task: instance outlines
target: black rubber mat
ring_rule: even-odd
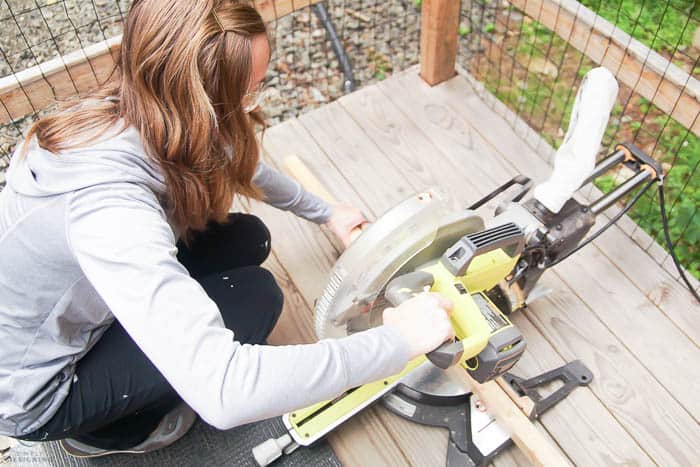
[[[57,442],[37,443],[29,449],[24,446],[15,451],[16,457],[10,465],[22,466],[27,464],[57,466],[81,467],[88,466],[141,466],[145,467],[178,466],[256,466],[251,451],[253,447],[272,437],[280,437],[285,431],[280,417],[240,427],[226,431],[218,431],[199,420],[187,435],[169,447],[152,453],[140,455],[114,455],[101,458],[87,459],[76,459],[66,454]],[[310,448],[300,448],[288,456],[284,456],[272,465],[276,466],[312,466],[335,467],[341,465],[327,442],[322,441]]]

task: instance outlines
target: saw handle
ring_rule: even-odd
[[[416,271],[399,276],[394,279],[386,286],[385,297],[392,306],[398,306],[405,301],[420,293],[422,293],[430,289],[434,283],[434,278],[431,273],[424,271]],[[442,369],[446,369],[455,364],[462,358],[464,348],[462,342],[449,340],[443,343],[437,348],[425,355],[433,364]]]

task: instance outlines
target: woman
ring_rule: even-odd
[[[91,98],[35,123],[13,158],[0,204],[0,433],[26,440],[61,440],[66,451],[77,456],[93,456],[119,452],[144,452],[168,445],[184,434],[198,415],[220,430],[272,416],[332,397],[350,388],[400,371],[410,359],[432,349],[451,335],[446,301],[428,293],[385,312],[383,326],[346,338],[307,345],[272,347],[264,345],[282,309],[282,295],[271,274],[259,266],[270,252],[270,234],[259,219],[245,214],[228,214],[235,194],[261,199],[319,224],[325,223],[347,244],[350,231],[364,220],[358,210],[345,206],[328,206],[294,182],[259,162],[254,126],[262,120],[256,112],[255,94],[264,77],[270,53],[264,24],[256,11],[244,2],[228,0],[135,0],[126,20],[116,79]]]

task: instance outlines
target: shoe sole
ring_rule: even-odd
[[[105,450],[89,446],[72,439],[68,439],[60,440],[60,445],[65,452],[72,457],[81,458],[94,458],[117,454],[142,454],[158,450],[168,446],[180,439],[189,431],[196,421],[197,416],[192,409],[182,404],[165,416],[158,426],[146,440],[130,449],[120,450]]]

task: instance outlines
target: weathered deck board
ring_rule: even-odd
[[[463,204],[478,198],[495,185],[490,182],[469,184],[463,181],[473,179],[475,175],[468,170],[475,165],[463,159],[457,167],[446,161],[441,151],[431,148],[427,137],[407,116],[430,115],[420,104],[420,97],[409,91],[399,89],[394,93],[391,87],[393,80],[389,80],[382,88],[388,98],[395,97],[390,103],[378,88],[369,88],[344,97],[340,101],[372,139],[395,164],[406,159],[416,158],[415,154],[421,154],[421,163],[405,164],[412,169],[425,173],[430,172],[432,176],[427,181],[431,184],[451,187],[450,193]],[[577,407],[567,400],[568,412],[556,417],[548,417],[554,422],[549,424],[556,428],[559,434],[556,438],[558,443],[568,445],[567,452],[578,465],[591,464],[594,458],[601,465],[613,459],[629,461],[633,459],[639,464],[652,462],[643,455],[639,456],[640,448],[610,415],[601,403],[587,391],[583,390],[576,395],[588,394],[588,398],[579,398],[580,403]],[[526,359],[518,368],[526,375],[533,375],[563,364],[562,358],[549,359],[550,366],[536,365],[534,361],[547,362],[547,355],[553,355],[554,351],[531,325],[527,337],[530,342],[536,342],[546,353],[539,359]],[[583,419],[584,414],[595,414],[599,417],[592,423]],[[403,114],[393,104],[405,103],[409,111]],[[416,177],[420,180],[413,181],[414,189],[421,190],[422,177]],[[588,439],[589,449],[581,449],[581,439]],[[455,172],[458,178],[454,183],[449,183]],[[605,448],[597,449],[590,447],[600,443]],[[618,457],[620,453],[627,453],[630,458]],[[429,110],[436,110],[435,102]],[[427,129],[425,122],[419,128]],[[446,112],[437,112],[441,116],[445,116]],[[425,133],[432,135],[432,130]]]
[[[640,244],[646,248],[653,240],[628,217],[624,216],[617,224],[593,243],[607,255],[615,259],[616,264],[630,280],[661,309],[677,326],[682,332],[687,333],[696,345],[700,345],[700,315],[697,304],[680,283],[676,282],[677,272],[669,273],[668,268],[659,268],[654,259],[644,252],[640,246],[630,241],[623,233],[646,239]],[[503,159],[516,171],[520,171],[533,178],[549,176],[549,165],[536,161],[537,157],[548,162],[552,150],[543,139],[539,138],[536,144],[540,147],[547,146],[540,154],[521,142],[522,141],[502,117],[494,112],[472,92],[472,88],[463,80],[452,80],[436,91],[444,93],[447,98],[456,94],[470,95],[467,104],[456,104],[465,114],[478,133],[483,133],[493,143]],[[666,257],[666,253],[656,253],[664,250],[655,242],[651,249],[653,257],[660,260]],[[404,78],[413,85],[416,81],[410,74]],[[515,124],[522,127],[524,122],[520,121]],[[591,191],[584,188],[583,193],[587,194]],[[517,118],[512,112],[509,118]],[[614,206],[610,212],[616,212]]]
[[[576,446],[582,446],[581,439],[587,439],[590,444],[601,443],[606,448],[578,450],[582,457],[573,459],[576,464],[607,463],[616,457],[618,462],[651,463],[640,451],[639,447],[611,416],[600,402],[588,390],[580,390],[557,409],[557,416],[543,416],[543,423],[553,433],[560,444],[570,446],[566,453],[574,452]],[[438,106],[433,98],[401,87],[400,80],[388,80],[379,86],[396,105],[402,107],[407,116],[420,119],[419,126],[437,146],[444,140],[457,142],[451,148],[442,142],[444,150],[462,155],[462,167],[469,169],[483,160],[487,149],[477,135],[471,135],[470,155],[479,159],[472,159],[466,155],[462,146],[455,135],[469,134],[466,123],[448,109]],[[536,347],[538,351],[529,353],[518,365],[518,369],[526,375],[533,375],[565,363],[538,332],[521,317],[517,317],[531,348]],[[496,183],[487,181],[471,185],[462,183],[451,191],[465,203],[475,198],[471,191],[478,190],[476,196],[481,196]],[[376,123],[379,127],[389,125],[381,121],[389,121],[392,128],[400,118],[387,114],[385,119],[368,119],[368,124]],[[445,167],[440,161],[437,150],[425,155],[434,167]],[[383,110],[391,107],[371,90],[365,94],[374,96],[380,103]],[[587,414],[596,414],[596,422],[584,419]],[[372,107],[366,104],[357,107],[358,111]],[[474,176],[467,176],[465,180],[475,180]],[[340,101],[350,100],[352,95]]]
[[[515,319],[529,341],[529,349],[515,371],[527,376],[558,365],[565,361],[580,357],[597,376],[589,390],[581,388],[543,417],[541,427],[577,465],[635,464],[695,464],[699,458],[700,432],[694,415],[699,406],[690,396],[700,359],[697,352],[697,311],[682,306],[689,303],[667,273],[647,257],[639,264],[656,269],[635,280],[618,268],[635,266],[634,255],[645,255],[639,247],[627,239],[624,261],[616,260],[624,234],[618,228],[613,245],[598,240],[589,253],[578,255],[566,267],[547,274],[544,281],[554,293]],[[302,158],[335,197],[359,206],[371,219],[412,193],[434,185],[450,188],[450,192],[465,205],[518,172],[540,179],[549,173],[546,163],[527,147],[498,116],[474,96],[463,77],[430,89],[408,71],[267,131],[263,145],[273,164],[279,167],[284,157],[295,154]],[[265,219],[272,231],[275,256],[270,266],[286,290],[288,315],[275,333],[275,342],[303,342],[312,338],[311,307],[325,284],[326,278],[338,253],[325,232],[310,224],[256,203],[250,208]],[[445,454],[446,432],[408,423],[377,406],[338,430],[330,442],[346,465],[441,465]],[[524,457],[515,449],[497,458],[495,465],[524,465]],[[592,290],[593,286],[607,288],[611,280],[619,286],[614,290]],[[663,357],[670,340],[674,359]],[[672,282],[657,288],[656,279]]]
[[[352,126],[352,121],[342,120],[333,112],[335,108],[339,108],[337,103],[324,107],[322,112],[314,112],[304,115],[300,120],[307,130],[314,125],[315,119],[306,121],[305,116],[326,117],[318,119],[329,124],[323,126],[323,137],[318,136],[316,131],[308,131],[327,155],[333,166],[341,167],[341,169],[331,168],[325,161],[313,160],[305,160],[313,171],[323,177],[330,176],[329,171],[335,171],[337,175],[332,175],[333,179],[337,180],[356,167],[355,162],[342,153],[333,151],[341,151],[348,146],[336,142],[343,138],[347,141],[355,141],[357,154],[372,158],[372,172],[384,157],[380,152],[371,152],[377,149],[372,147],[368,140],[355,133],[358,128]],[[386,426],[390,426],[409,464],[414,465],[438,465],[444,461],[446,449],[446,431],[435,428],[425,427],[410,423],[384,410],[378,409],[378,416]],[[340,200],[351,200],[359,197],[347,182],[328,185],[329,190]],[[325,269],[314,276],[322,288],[330,271]],[[385,202],[386,209],[405,196],[405,194],[398,194],[394,200],[377,197]],[[361,201],[360,207],[371,213],[364,201]],[[278,154],[280,159],[289,153]],[[273,135],[271,131],[269,136],[271,141]],[[397,190],[392,190],[390,197]],[[425,446],[432,446],[427,450]],[[309,298],[315,299],[318,295]]]
[[[680,329],[612,264],[601,254],[595,262],[581,259],[600,251],[600,247],[594,242],[593,248],[588,248],[573,256],[559,267],[558,271],[566,269],[570,287],[589,304],[595,304],[591,309],[655,375],[697,420],[700,408],[700,402],[692,390],[694,381],[700,380],[700,366],[692,365],[679,374],[676,367],[668,365],[665,350],[669,342],[673,342],[674,358],[684,363],[697,362],[700,358],[700,348]],[[476,131],[481,133],[490,143],[518,172],[526,174],[536,180],[541,180],[550,174],[548,166],[523,144],[517,144],[517,138],[509,127],[495,115],[487,113],[489,109],[473,94],[465,80],[455,79],[435,88],[434,99],[440,99],[467,118]],[[688,319],[696,320],[698,306],[669,309],[669,314],[687,313]],[[593,285],[601,281],[605,284],[616,284],[607,290],[604,299],[600,288]],[[410,74],[401,74],[418,86],[422,84]],[[585,287],[581,282],[584,276],[590,280]],[[644,255],[643,251],[637,249],[636,255]],[[459,95],[468,97],[460,101]]]

